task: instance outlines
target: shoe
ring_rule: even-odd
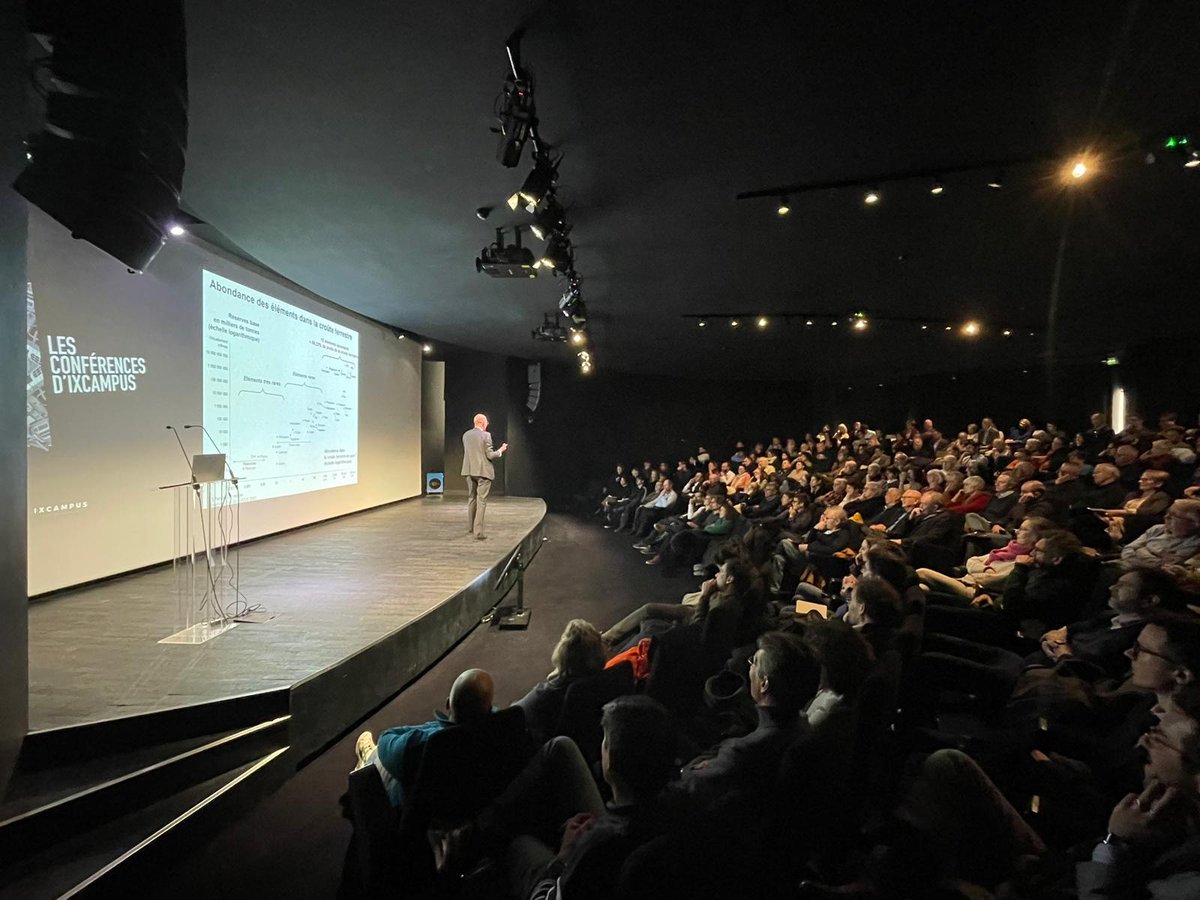
[[[482,533],[478,533],[480,534],[476,534],[476,539],[479,540],[484,540],[486,539],[486,535]]]
[[[645,560],[645,564],[649,566],[653,566],[661,564],[661,555],[655,555],[649,559]]]
[[[649,545],[644,542],[640,541],[633,544],[633,548],[640,550],[644,550],[649,549]]]
[[[639,551],[644,555],[656,555],[657,551],[652,547],[647,547]]]
[[[356,741],[355,750],[358,763],[356,770],[364,767],[370,764],[369,760],[372,754],[375,752],[376,746],[373,735],[370,731],[365,731],[359,735]]]
[[[469,824],[446,831],[431,829],[426,833],[433,853],[436,872],[440,874],[466,871],[476,833],[473,825]]]

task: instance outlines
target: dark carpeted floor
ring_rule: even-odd
[[[521,696],[550,670],[549,655],[565,623],[572,618],[586,618],[602,629],[644,602],[673,602],[697,583],[695,578],[666,579],[631,547],[631,537],[605,531],[597,524],[554,513],[548,518],[545,534],[549,539],[526,574],[526,603],[533,611],[529,630],[501,632],[494,627],[479,626],[416,681],[290,779],[281,788],[173,866],[152,889],[152,896],[188,897],[285,896],[294,900],[335,896],[351,826],[340,815],[338,802],[354,759],[354,742],[362,729],[377,733],[393,725],[425,721],[444,703],[449,686],[458,673],[469,667],[483,667],[495,676],[497,705],[507,705]]]

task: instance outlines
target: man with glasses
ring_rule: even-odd
[[[1200,500],[1193,499],[1176,500],[1168,509],[1162,524],[1153,526],[1123,548],[1120,557],[1120,565],[1124,568],[1136,566],[1155,567],[1181,563],[1200,553]]]
[[[706,801],[714,800],[734,789],[754,792],[766,789],[773,778],[784,750],[795,739],[801,721],[798,713],[816,694],[820,679],[820,664],[807,644],[797,636],[780,632],[768,632],[758,638],[756,650],[747,661],[750,698],[754,701],[758,718],[757,728],[745,736],[727,739],[685,766],[681,771],[680,788]]]

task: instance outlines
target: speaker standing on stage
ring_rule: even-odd
[[[463,434],[464,457],[461,474],[468,478],[468,533],[475,533],[476,538],[481,540],[486,537],[484,527],[486,504],[495,475],[492,460],[501,458],[508,446],[506,442],[497,449],[493,449],[491,434],[487,431],[488,419],[483,413],[474,415],[474,427]]]

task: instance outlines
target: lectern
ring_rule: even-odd
[[[173,493],[173,528],[174,544],[173,567],[177,598],[176,632],[158,642],[173,644],[201,644],[233,628],[241,596],[237,545],[240,540],[240,502],[237,480],[216,475],[211,459],[200,460],[197,456],[193,461],[192,480],[160,487]]]

